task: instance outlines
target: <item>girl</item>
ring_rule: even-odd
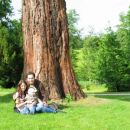
[[[29,114],[29,111],[26,104],[27,104],[27,101],[25,101],[25,97],[27,93],[28,88],[26,82],[24,80],[20,80],[18,84],[17,91],[13,96],[13,98],[15,102],[15,108],[22,114]]]

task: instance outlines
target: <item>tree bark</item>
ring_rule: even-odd
[[[69,54],[69,42],[68,27],[66,11],[66,5],[65,0],[23,0],[22,15],[22,25],[23,29],[24,45],[24,69],[23,74],[25,74],[30,71],[33,71],[36,75],[38,79],[42,82],[48,94],[48,97],[52,99],[56,98],[60,99],[65,97],[68,94],[72,96],[75,100],[85,97],[85,95],[81,89],[75,78],[75,76],[72,67]]]

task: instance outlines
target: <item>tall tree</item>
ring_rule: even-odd
[[[24,70],[23,74],[27,73],[28,71],[32,71],[36,73],[37,78],[42,81],[43,84],[48,93],[49,98],[63,98],[68,94],[72,96],[75,100],[79,99],[85,96],[79,85],[76,80],[75,77],[72,67],[69,54],[69,38],[68,34],[66,10],[66,5],[65,0],[35,0],[37,1],[31,0],[23,0],[23,4],[22,17],[23,25],[24,47]]]
[[[119,42],[120,46],[120,50],[122,51],[120,66],[121,66],[120,71],[121,78],[120,83],[120,90],[127,91],[125,90],[130,90],[130,6],[129,9],[126,13],[122,13],[120,16],[120,24],[118,25],[117,36],[117,41]]]
[[[103,35],[102,36],[100,44],[100,46],[98,54],[98,71],[99,69],[98,74],[99,72],[98,78],[100,82],[105,83],[107,84],[109,89],[112,90],[120,91],[119,90],[120,78],[119,67],[120,69],[120,58],[121,52],[119,43],[116,40],[116,36],[115,32],[112,31],[111,27],[110,27],[106,29],[107,33]]]
[[[67,14],[69,27],[69,34],[70,40],[69,38],[70,45],[70,49],[78,49],[83,47],[83,43],[81,37],[81,32],[82,30],[77,28],[77,26],[76,25],[79,19],[79,15],[77,14],[76,10],[69,10]]]
[[[95,81],[96,79],[98,70],[97,69],[98,55],[99,45],[100,37],[98,36],[93,35],[95,34],[89,34],[84,40],[84,46],[82,50],[83,50],[83,57],[84,61],[83,59],[82,63],[83,61],[81,69],[82,72],[87,72],[82,74],[80,75],[82,75],[82,79],[89,81]]]
[[[10,19],[10,15],[11,17],[13,12],[12,8],[13,9],[11,5],[11,0],[0,0],[0,78],[0,86],[5,87],[10,87],[15,86],[19,79],[20,79],[23,66],[23,62],[22,64],[23,59],[22,57],[21,50],[22,46],[20,44],[23,42],[19,39],[21,39],[21,33],[22,35],[21,28],[21,21],[13,20]]]

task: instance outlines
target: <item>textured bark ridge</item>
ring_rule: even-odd
[[[63,98],[68,94],[72,96],[75,100],[85,97],[84,93],[83,92],[80,88],[75,78],[73,70],[71,65],[69,53],[69,40],[67,24],[66,5],[65,0],[23,0],[22,17],[23,34],[24,38],[24,69],[23,74],[28,73],[26,72],[32,71],[36,73],[38,79],[41,80],[48,94],[49,99],[50,98]]]

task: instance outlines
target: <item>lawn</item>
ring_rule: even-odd
[[[72,101],[68,103],[67,102],[63,102],[64,111],[66,111],[66,113],[62,113],[52,114],[43,113],[32,115],[21,115],[13,112],[13,109],[14,103],[12,100],[12,94],[14,91],[14,89],[8,90],[2,90],[4,89],[0,90],[0,130],[130,130],[130,96],[128,95],[122,96],[105,96],[101,95],[95,96],[89,96],[85,99],[75,102]]]

